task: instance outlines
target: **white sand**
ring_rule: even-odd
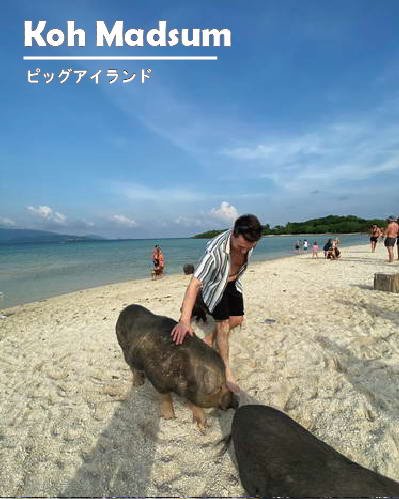
[[[67,496],[158,495],[191,496],[208,495],[237,496],[243,493],[231,451],[220,458],[214,444],[229,431],[233,412],[214,411],[209,418],[210,427],[204,436],[192,424],[190,412],[179,399],[175,403],[177,419],[172,421],[159,420],[156,392],[148,382],[139,388],[132,388],[130,371],[122,356],[114,330],[119,311],[127,304],[140,303],[157,313],[176,318],[189,276],[168,276],[154,283],[149,279],[85,290],[44,301],[2,310],[9,317],[0,320],[1,419],[0,424],[0,495],[16,496],[63,495]],[[314,260],[308,255],[252,264],[244,277],[246,312],[245,326],[233,334],[231,341],[232,366],[243,390],[241,403],[261,403],[279,408],[341,452],[365,466],[399,480],[399,440],[398,425],[399,403],[399,295],[372,290],[374,272],[399,272],[399,263],[387,264],[385,249],[380,245],[373,256],[366,245],[343,248],[344,259],[338,261]],[[263,323],[268,318],[275,319],[275,324]]]

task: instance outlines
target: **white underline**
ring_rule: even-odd
[[[106,60],[110,61],[123,60],[218,60],[218,56],[23,56],[23,60],[80,60]]]

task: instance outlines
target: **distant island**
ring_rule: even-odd
[[[0,244],[32,243],[62,242],[76,242],[85,241],[106,240],[99,236],[80,236],[59,234],[54,232],[41,230],[27,229],[0,228]]]
[[[262,233],[263,236],[274,235],[325,234],[332,233],[337,234],[361,232],[368,232],[371,225],[375,224],[381,227],[385,227],[386,223],[384,220],[378,219],[367,220],[353,215],[342,216],[332,215],[302,222],[288,222],[285,226],[279,225],[272,227],[268,224],[264,225]],[[210,230],[200,234],[193,236],[193,238],[211,238],[215,237],[227,229],[221,229],[219,230]]]

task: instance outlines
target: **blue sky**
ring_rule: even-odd
[[[279,224],[332,214],[352,214],[368,218],[399,214],[399,2],[395,0],[277,0],[273,1],[205,0],[201,2],[110,0],[34,0],[2,0],[0,46],[2,59],[0,159],[1,165],[0,200],[0,226],[44,229],[71,234],[97,234],[108,237],[172,237],[189,236],[207,229],[228,227],[237,215],[249,212],[257,214],[262,223]],[[116,20],[123,20],[126,28],[154,29],[160,20],[166,20],[169,28],[228,28],[232,35],[232,47],[95,47],[95,20],[103,20],[111,27]],[[65,29],[67,20],[76,20],[76,26],[86,30],[86,47],[24,47],[24,20],[38,21],[47,19],[48,27]],[[105,75],[98,85],[87,79],[76,85],[73,81],[32,84],[27,82],[27,71],[36,69],[57,75],[62,69],[87,70],[90,76],[101,68],[103,76],[110,69],[140,73],[141,69],[152,69],[151,76],[143,85],[139,82],[109,84]],[[219,61],[22,61],[23,55],[218,55]]]

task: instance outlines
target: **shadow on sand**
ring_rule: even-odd
[[[357,308],[366,310],[368,314],[372,317],[378,317],[387,320],[391,321],[395,326],[399,327],[399,314],[393,310],[376,305],[372,303],[366,303],[352,302],[345,300],[336,300],[336,302],[347,306],[352,309]],[[364,289],[370,289],[365,287]]]
[[[374,359],[362,359],[353,354],[349,349],[338,345],[328,338],[321,336],[314,338],[321,347],[333,357],[336,361],[337,371],[341,372],[357,392],[364,395],[376,412],[368,411],[367,418],[373,422],[382,410],[391,420],[396,421],[399,408],[397,400],[398,393],[396,381],[399,369],[395,369],[381,360]],[[379,355],[374,348],[374,353]]]
[[[137,388],[132,386],[128,394],[116,410],[109,425],[102,431],[94,448],[83,455],[84,462],[63,490],[60,495],[64,497],[115,496],[141,496],[145,495],[148,484],[158,440],[159,422],[159,412],[158,405],[153,399],[153,395],[147,383],[141,387]]]
[[[350,287],[354,287],[365,290],[374,290],[374,287],[370,285],[362,285],[354,284],[350,284]]]
[[[380,260],[382,259],[372,258],[374,257],[366,258],[361,258],[353,257],[355,258],[347,257],[343,256],[342,258],[338,259],[338,261],[342,259],[342,261],[357,262],[365,263],[370,265],[374,265],[378,264],[379,267],[385,267],[390,269],[394,269],[395,267],[394,265],[389,263],[388,260],[384,261]]]

